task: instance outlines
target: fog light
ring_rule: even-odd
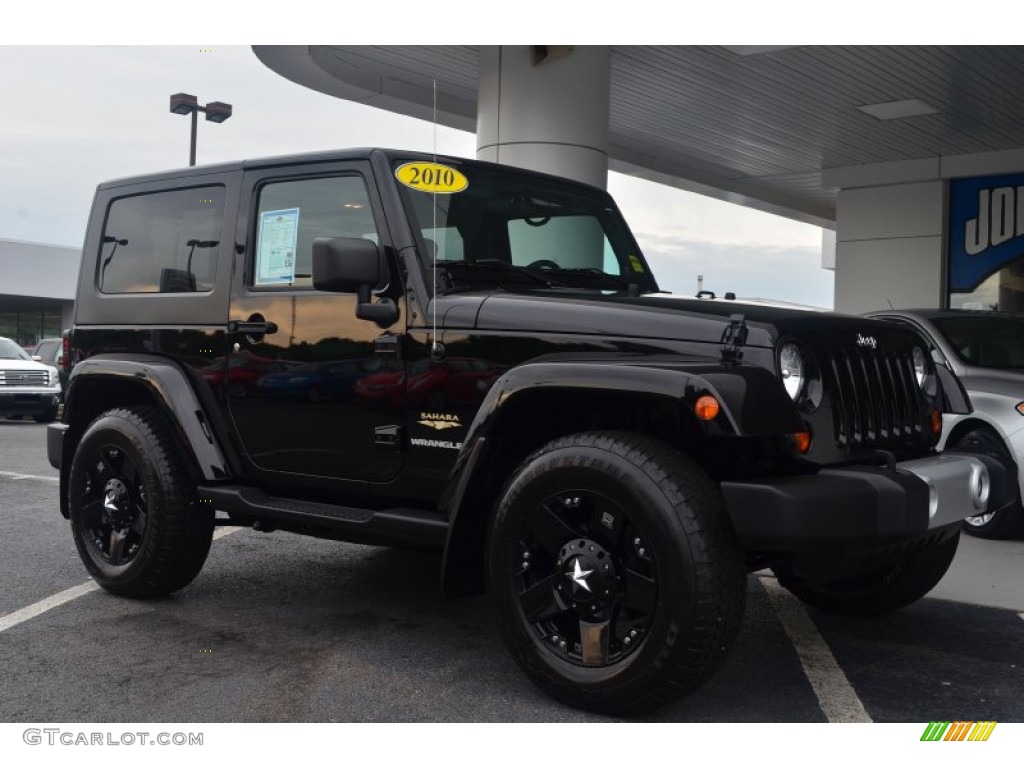
[[[990,477],[987,468],[981,464],[977,464],[973,468],[970,481],[970,493],[972,502],[975,508],[979,512],[985,512],[990,495],[991,485]]]
[[[937,491],[933,484],[929,480],[928,484],[929,496],[929,519],[934,518],[938,510],[939,499]]]

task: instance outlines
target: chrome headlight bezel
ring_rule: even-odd
[[[807,379],[805,358],[797,344],[790,340],[780,345],[778,352],[778,366],[781,379],[787,394],[794,402],[798,401],[806,386]]]
[[[924,389],[925,381],[929,373],[928,362],[927,356],[923,348],[919,345],[915,345],[912,350],[912,364],[916,381],[919,388]]]

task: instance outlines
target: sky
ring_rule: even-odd
[[[321,94],[286,80],[261,64],[248,46],[199,44],[190,46],[0,46],[0,104],[5,105],[0,122],[0,238],[81,247],[94,188],[101,181],[187,165],[190,118],[169,113],[169,95],[179,92],[195,94],[201,103],[223,101],[233,104],[234,115],[221,125],[199,121],[197,164],[347,147],[378,146],[430,152],[435,134],[431,123]],[[833,272],[821,268],[821,228],[612,172],[608,184],[663,289],[682,294],[695,294],[698,274],[704,274],[704,289],[832,308]],[[475,156],[474,134],[441,127],[437,129],[437,152],[466,157]]]

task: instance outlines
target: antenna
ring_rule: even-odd
[[[895,310],[895,307],[890,299],[887,298],[886,300],[890,307],[890,309]]]
[[[438,296],[437,263],[439,253],[432,253],[432,270],[433,290],[431,302],[432,306],[432,335],[431,356],[435,361],[440,359],[444,353],[444,346],[439,343],[437,332],[437,302]],[[437,163],[437,82],[436,77],[433,81],[433,163]],[[437,233],[437,194],[436,187],[432,194],[432,236],[436,243]]]

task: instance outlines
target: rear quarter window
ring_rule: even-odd
[[[96,279],[99,290],[108,294],[209,292],[214,288],[224,211],[225,187],[217,185],[154,192],[115,199],[109,205],[101,240]]]

